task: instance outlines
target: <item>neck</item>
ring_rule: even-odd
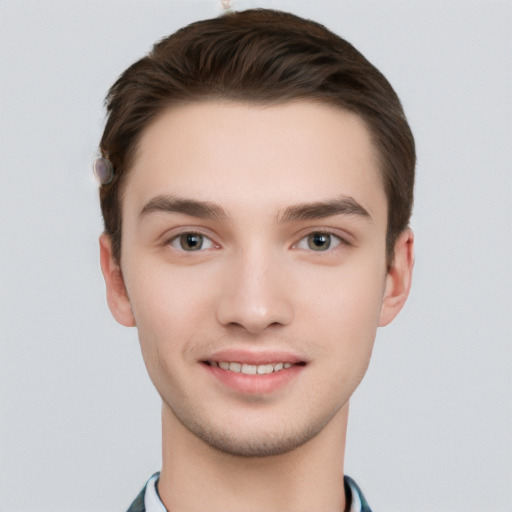
[[[341,512],[345,509],[345,499],[343,483],[343,466],[348,410],[348,402],[330,421],[316,437],[289,453],[265,457],[239,457],[221,452],[209,446],[181,425],[169,408],[164,403],[162,416],[163,446],[163,463],[158,487],[163,503],[170,512],[197,512],[207,510],[229,512],[253,512],[263,510],[286,512],[318,512],[327,510]]]

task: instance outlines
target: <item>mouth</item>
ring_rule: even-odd
[[[230,372],[247,375],[267,375],[284,371],[284,370],[288,370],[295,366],[305,366],[306,362],[291,363],[293,362],[277,362],[261,364],[251,364],[232,361],[218,361],[208,360],[201,363],[211,367],[216,367]]]
[[[270,396],[282,389],[284,389],[297,379],[304,369],[307,363],[292,355],[283,353],[263,354],[229,351],[222,354],[218,354],[213,358],[200,361],[201,365],[215,381],[235,392],[239,396],[261,397]]]

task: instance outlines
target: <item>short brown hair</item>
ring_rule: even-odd
[[[217,18],[192,23],[156,44],[148,55],[131,65],[112,86],[106,98],[108,117],[100,145],[102,155],[109,158],[115,170],[113,182],[100,187],[100,200],[106,233],[111,237],[114,257],[119,261],[121,256],[121,201],[124,181],[133,162],[142,132],[163,110],[173,105],[219,99],[269,105],[304,99],[331,105],[356,113],[365,121],[376,149],[388,205],[386,252],[389,264],[392,259],[395,239],[408,225],[412,209],[415,160],[414,140],[398,97],[386,78],[353,46],[318,23],[283,12],[263,8],[225,14]]]

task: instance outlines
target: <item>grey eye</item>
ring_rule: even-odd
[[[170,244],[173,248],[184,251],[190,252],[194,251],[198,251],[210,248],[213,246],[213,242],[207,237],[199,233],[188,232],[180,235],[173,239]]]
[[[313,233],[307,236],[308,247],[313,250],[318,251],[326,250],[330,248],[331,244],[331,235],[324,233]]]
[[[334,248],[340,245],[342,241],[339,237],[331,233],[323,232],[317,231],[319,232],[313,232],[309,234],[300,240],[296,247],[299,249],[305,249],[312,250],[318,252],[326,251]]]

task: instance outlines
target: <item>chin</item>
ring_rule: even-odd
[[[194,435],[214,450],[233,456],[249,458],[268,457],[287,454],[314,439],[324,428],[334,415],[319,421],[311,422],[307,425],[293,425],[287,424],[271,427],[266,430],[262,427],[257,427],[245,425],[241,425],[237,428],[227,428],[228,423],[214,426],[206,424],[206,422],[188,421],[178,418],[181,424]]]

